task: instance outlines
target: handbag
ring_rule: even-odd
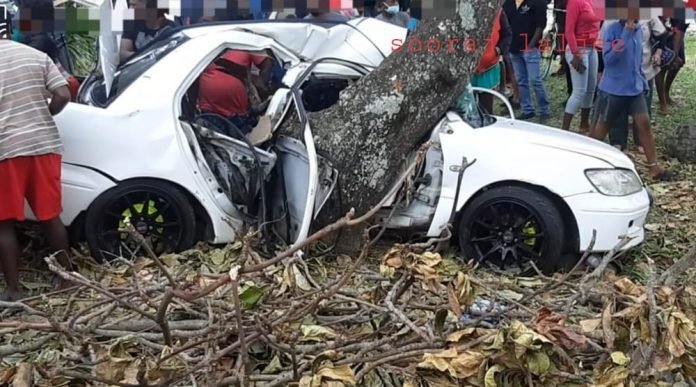
[[[651,56],[654,56],[658,50],[661,50],[660,55],[660,59],[659,66],[663,69],[668,67],[672,65],[677,56],[674,50],[660,43],[655,43],[651,48]]]
[[[660,68],[664,69],[672,65],[677,56],[673,46],[673,33],[669,27],[665,23],[666,32],[661,35],[656,35],[652,32],[650,37],[651,43],[651,57],[654,57],[658,50],[661,50],[660,55]]]

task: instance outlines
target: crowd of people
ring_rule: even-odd
[[[674,80],[685,63],[685,37],[688,26],[685,20],[657,16],[641,20],[639,7],[628,8],[628,18],[620,20],[604,20],[590,0],[554,0],[554,12],[558,33],[557,48],[560,59],[560,69],[552,76],[565,76],[568,96],[563,113],[561,128],[570,131],[575,117],[580,112],[578,132],[603,141],[608,135],[611,144],[623,150],[627,149],[629,120],[630,118],[636,151],[645,155],[653,179],[670,180],[675,175],[658,164],[651,123],[653,95],[656,90],[660,113],[667,114],[675,103],[670,94]],[[481,66],[472,78],[472,85],[504,91],[511,90],[510,97],[513,106],[521,111],[518,118],[527,120],[538,116],[542,123],[550,116],[550,102],[541,66],[543,54],[551,50],[552,44],[544,40],[542,35],[547,25],[548,0],[506,0],[500,13],[507,18],[507,23],[495,22],[490,41],[495,43],[502,67],[494,79],[488,75],[487,66]],[[481,108],[492,113],[492,107],[487,99],[482,99]],[[488,63],[485,54],[481,64]]]

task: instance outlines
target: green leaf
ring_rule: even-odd
[[[546,374],[550,368],[550,360],[547,354],[543,352],[539,351],[529,352],[526,357],[527,367],[530,372],[535,375],[540,376]]]
[[[494,365],[494,366],[487,370],[487,371],[484,378],[485,387],[498,387],[495,379],[496,375],[504,370],[504,367],[500,365]]]
[[[244,309],[249,309],[253,308],[256,304],[262,297],[264,293],[263,289],[253,285],[245,288],[239,295],[240,301]]]
[[[274,356],[270,363],[263,369],[262,374],[274,374],[283,369],[280,361],[277,355],[275,356]]]

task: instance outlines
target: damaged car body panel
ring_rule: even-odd
[[[206,25],[180,29],[163,39],[153,41],[146,50],[119,66],[109,66],[115,56],[100,55],[102,75],[92,74],[82,85],[78,104],[71,103],[56,120],[65,144],[64,169],[88,167],[83,176],[94,183],[70,182],[70,173],[65,173],[64,185],[67,194],[76,183],[88,191],[71,197],[79,198],[74,205],[66,204],[62,219],[68,225],[95,209],[89,204],[102,196],[108,196],[121,185],[146,179],[169,183],[192,200],[200,223],[205,223],[206,231],[198,235],[214,244],[232,241],[244,225],[260,224],[268,220],[271,213],[285,219],[276,226],[288,243],[297,243],[308,236],[312,223],[337,185],[338,174],[326,158],[317,155],[303,103],[302,84],[310,76],[321,76],[322,72],[352,79],[364,75],[387,55],[391,39],[382,34],[376,43],[367,38],[366,27],[375,24],[368,21],[361,27],[342,25],[326,28],[305,23],[275,23],[271,25]],[[215,131],[187,108],[194,104],[189,95],[190,90],[205,67],[224,51],[233,49],[268,54],[285,69],[282,83],[272,96],[257,125],[245,139],[231,138]],[[292,108],[305,120],[305,133],[299,140],[275,135]],[[261,199],[265,185],[281,176],[286,205],[270,207],[265,215],[260,213],[260,206],[278,201],[276,195]],[[321,67],[307,57],[340,56],[358,63],[358,67],[323,63]],[[305,29],[312,38],[305,46],[288,40],[289,30]],[[110,69],[116,69],[112,76],[103,76]],[[335,43],[337,52],[325,49]],[[99,143],[110,145],[106,147],[94,146]],[[112,37],[106,36],[99,41],[107,41]],[[404,32],[397,28],[397,37]],[[112,83],[107,93],[106,83]],[[325,32],[331,29],[344,31]]]
[[[308,114],[337,104],[341,91],[374,69],[391,51],[391,41],[406,36],[406,30],[370,18],[327,26],[315,23],[288,21],[210,24],[183,28],[152,42],[148,49],[116,68],[110,93],[106,93],[104,76],[93,76],[82,87],[79,104],[71,104],[56,118],[66,145],[66,192],[85,186],[75,197],[80,202],[66,204],[63,218],[68,224],[86,214],[104,211],[104,204],[125,190],[154,189],[179,208],[180,218],[194,223],[197,233],[194,239],[189,228],[178,232],[183,247],[200,238],[215,243],[232,242],[247,225],[261,231],[263,236],[278,236],[284,243],[296,244],[307,238],[321,210],[339,190],[339,175],[328,156],[319,154],[314,143],[313,129]],[[644,239],[643,226],[649,207],[648,197],[629,158],[607,145],[546,127],[481,113],[471,89],[467,90],[465,105],[454,107],[432,127],[428,149],[410,177],[374,219],[393,229],[414,229],[429,237],[440,237],[448,224],[452,224],[466,256],[485,258],[493,251],[504,259],[519,245],[522,251],[551,257],[585,250],[594,228],[598,234],[595,251],[609,251],[623,235],[633,238],[628,247],[637,245]],[[267,56],[283,74],[263,100],[256,126],[247,134],[224,131],[197,107],[197,82],[203,71],[229,49]],[[136,198],[141,207],[131,206],[124,213],[141,215],[142,226],[162,230],[160,215],[167,206],[150,199],[149,191]],[[491,223],[504,202],[508,219],[493,227],[498,235],[482,236],[477,223]],[[466,246],[495,239],[485,250]],[[296,128],[293,137],[278,132],[285,125]],[[82,179],[75,176],[76,168],[89,168]],[[414,144],[414,154],[406,158],[404,168],[415,158],[418,144]],[[149,200],[155,208],[146,218]],[[516,206],[527,215],[506,209]],[[503,231],[506,222],[517,225]]]

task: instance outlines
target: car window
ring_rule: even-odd
[[[157,62],[180,46],[189,39],[182,33],[178,33],[171,36],[170,39],[165,39],[153,42],[151,46],[119,67],[114,75],[110,93],[107,98],[103,75],[95,79],[95,85],[91,90],[91,102],[98,106],[103,107],[108,105],[114,100],[129,86],[146,71]]]

